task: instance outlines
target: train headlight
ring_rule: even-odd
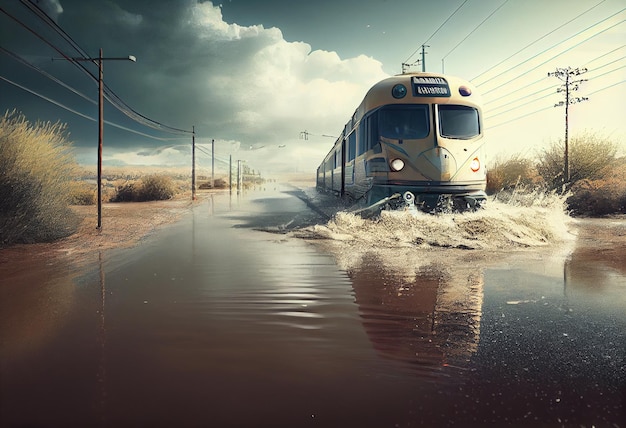
[[[407,92],[407,88],[402,84],[396,84],[392,89],[392,96],[397,99],[400,99],[406,96]]]
[[[470,167],[473,172],[477,172],[480,168],[480,162],[478,158],[477,157],[473,159],[470,164]]]
[[[405,165],[404,161],[398,158],[395,159],[394,159],[390,162],[390,166],[393,171],[399,171],[403,169]]]

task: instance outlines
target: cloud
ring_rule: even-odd
[[[380,61],[363,55],[342,59],[337,52],[313,49],[309,43],[287,41],[279,28],[225,22],[221,7],[209,1],[191,0],[138,0],[131,2],[116,0],[47,0],[39,3],[88,55],[96,56],[101,47],[105,57],[136,56],[137,63],[118,61],[104,62],[104,79],[107,86],[135,111],[162,124],[190,131],[194,126],[198,142],[215,139],[217,147],[238,159],[246,159],[258,169],[292,169],[307,162],[312,174],[331,143],[330,139],[315,136],[338,134],[372,84],[387,76]],[[105,125],[105,158],[129,164],[164,162],[168,164],[190,162],[188,151],[172,150],[172,135],[137,124],[107,103],[105,107],[105,121],[161,138],[155,140]],[[82,162],[91,160],[94,135],[93,123],[39,100],[28,105],[23,102],[28,118],[54,120],[70,117],[68,128]],[[97,98],[92,80],[76,67],[49,60],[45,65],[48,71],[93,99]],[[52,85],[53,97],[74,109],[92,117],[98,116],[94,106],[37,76],[37,83]],[[50,48],[31,35],[12,38],[16,45],[8,47],[20,51],[16,44],[39,51],[33,54],[50,58]],[[52,40],[70,54],[75,54],[64,40]],[[175,144],[190,144],[191,135],[183,135]],[[309,140],[300,140],[299,135],[304,129],[312,133]],[[98,75],[94,64],[85,63],[93,75]],[[20,106],[20,100],[16,98],[14,106]]]
[[[338,134],[370,86],[386,76],[379,61],[365,56],[343,59],[335,52],[312,50],[308,43],[285,41],[279,28],[265,28],[260,25],[244,26],[224,21],[220,7],[208,2],[186,1],[185,8],[173,12],[156,4],[150,14],[127,11],[116,5],[107,9],[107,15],[96,25],[115,28],[117,34],[107,42],[117,43],[117,47],[107,47],[107,51],[122,55],[131,54],[137,56],[137,64],[125,66],[123,75],[106,78],[113,89],[136,110],[168,125],[188,129],[195,124],[197,136],[242,142],[242,147],[265,145],[269,148],[284,144],[297,146],[297,150],[283,150],[275,155],[270,149],[256,151],[250,162],[280,170],[281,158],[289,170],[298,158],[321,159],[329,145],[328,139],[308,140],[306,148],[298,137],[305,128],[314,134]],[[126,150],[115,156],[119,161],[127,159],[129,163],[179,159],[175,156],[163,157],[137,156]],[[321,147],[315,155],[308,152],[317,144]]]
[[[63,8],[59,2],[59,0],[36,0],[35,2],[37,6],[47,14],[53,21],[57,22],[58,18],[63,12]]]

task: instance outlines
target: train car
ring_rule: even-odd
[[[339,196],[362,202],[366,206],[382,206],[396,208],[409,205],[428,211],[448,208],[473,209],[482,205],[486,199],[486,172],[483,153],[483,124],[480,98],[472,84],[457,77],[434,73],[406,73],[387,78],[374,85],[368,92],[317,169],[317,188],[321,191],[331,192]]]

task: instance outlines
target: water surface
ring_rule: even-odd
[[[99,262],[79,273],[56,268],[52,273],[3,275],[0,323],[3,341],[0,416],[1,426],[300,427],[537,426],[623,426],[626,354],[626,221],[605,219],[569,222],[556,207],[533,207],[534,222],[522,223],[529,210],[501,207],[474,217],[393,215],[374,222],[343,215],[328,222],[328,211],[311,189],[275,188],[234,195],[215,195],[178,223],[161,231],[134,249],[101,253]]]

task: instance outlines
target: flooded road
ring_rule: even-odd
[[[604,219],[568,221],[552,208],[521,209],[492,206],[489,213],[472,216],[418,216],[402,213],[371,221],[345,215],[328,222],[329,212],[313,190],[278,187],[239,195],[215,194],[177,224],[165,228],[134,249],[102,252],[98,263],[79,272],[33,260],[28,270],[11,270],[12,276],[2,275],[0,311],[1,364],[0,427],[303,427],[542,426],[626,427],[626,220]]]

